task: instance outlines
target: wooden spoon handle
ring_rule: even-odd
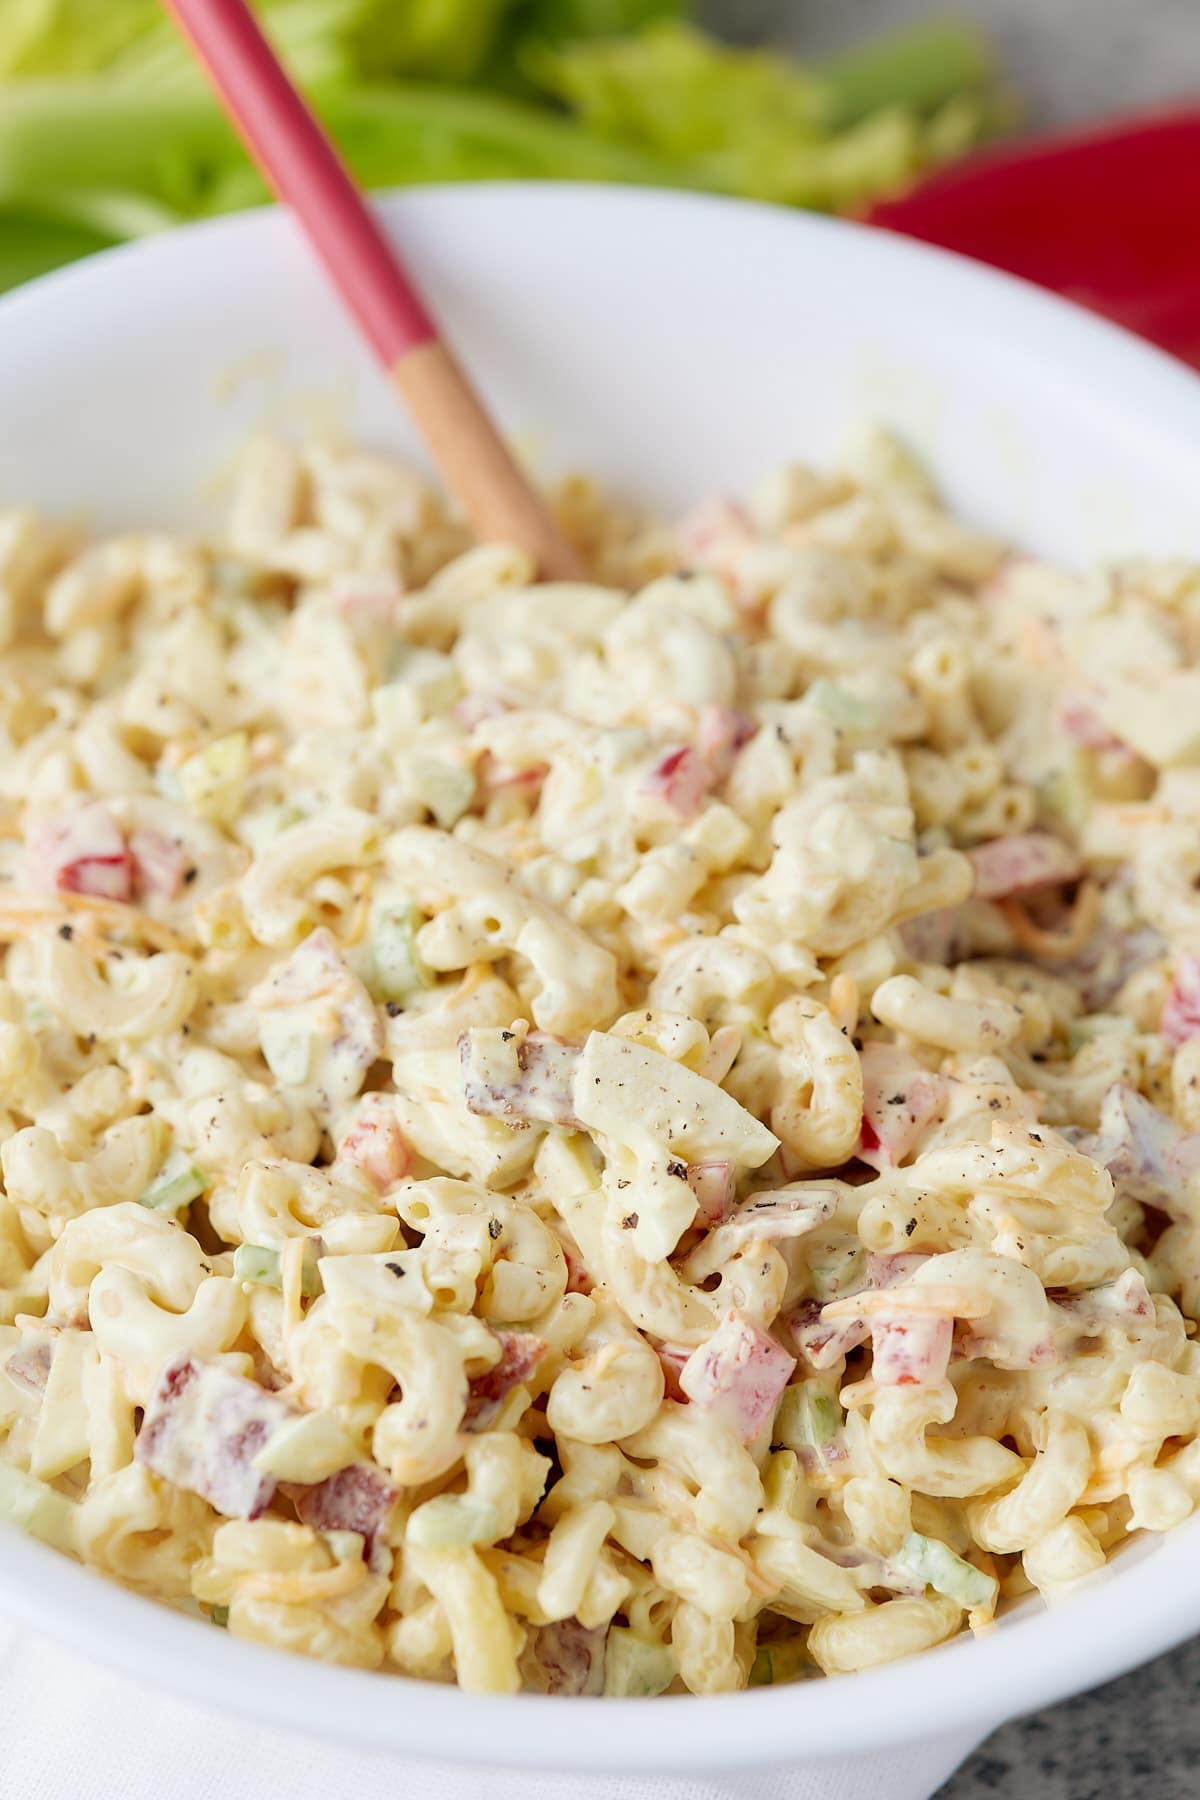
[[[166,0],[273,192],[289,205],[410,410],[440,472],[479,538],[507,540],[530,552],[544,576],[579,579],[584,573],[581,559],[510,452],[475,390],[437,331],[423,301],[326,134],[288,78],[244,0]]]

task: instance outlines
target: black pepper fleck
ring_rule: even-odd
[[[69,923],[65,923],[58,928],[58,933],[59,937],[68,942],[72,940],[74,933],[74,929]]]
[[[396,1018],[403,1010],[401,1004],[394,1000],[390,1000],[385,1003],[385,1012],[389,1018]]]
[[[667,1166],[667,1174],[673,1178],[680,1180],[686,1180],[687,1176],[687,1165],[679,1161],[670,1161]]]
[[[905,1233],[906,1237],[911,1237],[916,1230],[918,1222],[916,1218],[910,1218],[907,1222],[905,1228]]]
[[[397,1262],[389,1262],[384,1265],[395,1277],[400,1278],[404,1276],[405,1272],[404,1267]]]
[[[639,1220],[639,1215],[635,1212],[631,1212],[622,1219],[621,1223],[623,1229],[630,1230],[637,1227]]]
[[[501,1221],[494,1217],[489,1219],[488,1224],[488,1232],[489,1238],[493,1241],[498,1240],[502,1234],[503,1228]]]

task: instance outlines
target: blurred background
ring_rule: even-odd
[[[1025,126],[1037,128],[1063,122],[1103,117],[1118,107],[1134,109],[1177,97],[1194,99],[1200,89],[1200,13],[1195,0],[960,0],[954,11],[984,29],[1025,105]],[[818,57],[875,34],[893,30],[945,10],[930,0],[711,0],[703,15],[716,28],[734,38],[774,38],[800,53]]]
[[[1200,182],[1200,110],[1187,105],[1200,82],[1200,0],[961,0],[948,12],[924,0],[257,0],[261,20],[363,184],[375,188],[463,179],[560,178],[678,186],[865,217],[983,258],[1072,295],[1200,364]],[[0,0],[0,291],[114,243],[264,201],[265,188],[217,108],[159,0]]]

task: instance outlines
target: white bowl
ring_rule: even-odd
[[[876,416],[899,428],[930,456],[954,505],[1034,550],[1078,561],[1139,551],[1200,554],[1200,381],[1118,330],[990,270],[877,231],[760,208],[681,196],[593,188],[492,186],[400,195],[382,206],[430,297],[506,421],[546,468],[588,467],[614,488],[671,509],[746,481],[788,456],[829,457],[854,422]],[[85,1652],[150,1681],[273,1723],[439,1760],[579,1770],[703,1770],[837,1756],[1001,1720],[1112,1676],[1190,1635],[1200,1617],[1200,1538],[1191,1528],[1133,1545],[1084,1592],[1054,1611],[1026,1605],[986,1634],[871,1673],[726,1697],[618,1701],[472,1698],[445,1687],[323,1666],[249,1645],[121,1590],[9,1530],[0,1528],[0,1605]],[[94,259],[0,302],[0,498],[92,513],[98,524],[194,523],[213,513],[221,469],[250,426],[334,420],[372,443],[413,450],[406,424],[286,217],[265,212],[183,231]]]

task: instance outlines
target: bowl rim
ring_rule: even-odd
[[[614,1772],[712,1770],[827,1759],[976,1728],[980,1735],[1003,1720],[1087,1688],[1183,1641],[1196,1630],[1198,1580],[1193,1527],[1135,1545],[1061,1607],[1024,1606],[972,1642],[963,1639],[849,1678],[716,1696],[658,1697],[651,1706],[637,1700],[470,1696],[450,1686],[329,1665],[241,1641],[123,1587],[1,1524],[0,1565],[4,1606],[19,1619],[104,1665],[257,1721],[415,1758],[511,1768]],[[577,183],[473,182],[375,195],[386,220],[402,226],[406,215],[466,212],[481,204],[547,215],[563,204],[590,209],[602,228],[613,212],[695,210],[711,217],[714,229],[807,232],[814,246],[897,270],[903,265],[980,314],[981,335],[992,315],[1008,332],[1028,327],[1047,360],[1065,343],[1072,359],[1124,365],[1124,383],[1161,427],[1200,442],[1200,376],[1122,328],[1010,274],[882,228],[755,203],[678,191]],[[82,303],[94,282],[136,278],[182,245],[237,254],[242,240],[284,229],[280,208],[264,208],[196,223],[100,253],[0,297],[0,332],[36,329],[35,312],[47,295],[77,291]]]

